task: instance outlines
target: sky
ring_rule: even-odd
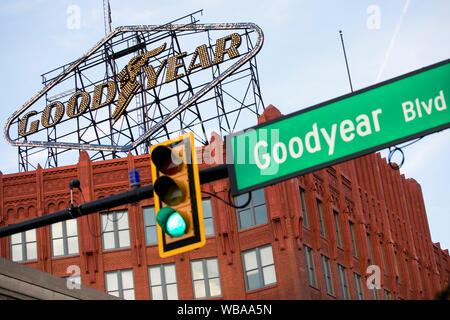
[[[262,28],[265,38],[264,44],[257,57],[261,89],[265,106],[272,104],[284,114],[293,112],[348,93],[350,89],[339,33],[342,29],[353,88],[357,90],[449,58],[450,54],[450,18],[450,0],[340,0],[184,0],[145,1],[141,0],[110,0],[112,13],[112,28],[127,25],[154,25],[163,24],[201,9],[200,23],[253,22]],[[0,31],[3,39],[0,54],[0,93],[2,100],[0,111],[0,125],[3,130],[7,118],[42,88],[40,75],[78,58],[105,36],[102,0],[1,0],[0,5]],[[450,172],[448,165],[450,158],[450,129],[427,136],[420,141],[403,149],[405,160],[401,173],[418,181],[422,188],[433,242],[440,242],[442,248],[450,248]],[[8,145],[2,136],[0,140],[0,170],[4,174],[18,172],[16,147]],[[380,153],[386,157],[388,152],[384,150]]]

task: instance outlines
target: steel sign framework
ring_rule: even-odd
[[[45,168],[61,165],[61,158],[80,149],[88,150],[92,160],[101,160],[123,156],[128,152],[139,154],[148,153],[150,145],[179,135],[185,132],[193,132],[197,143],[208,144],[208,135],[212,130],[223,136],[248,126],[262,112],[264,107],[259,86],[259,80],[255,56],[261,48],[264,40],[262,31],[257,25],[250,23],[199,24],[196,16],[199,11],[163,25],[153,26],[127,26],[116,28],[76,61],[57,68],[42,75],[43,88],[8,119],[4,131],[4,138],[11,144],[18,147],[20,172],[36,168],[38,160],[46,156]]]

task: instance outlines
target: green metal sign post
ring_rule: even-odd
[[[235,134],[227,136],[227,158],[232,194],[237,195],[345,161],[450,127],[450,59],[361,90],[279,118]]]

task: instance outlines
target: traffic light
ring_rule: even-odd
[[[160,256],[165,257],[202,247],[205,243],[205,237],[202,211],[199,174],[194,144],[194,138],[192,133],[187,133],[177,138],[169,140],[151,147],[151,166],[153,185],[159,249]]]

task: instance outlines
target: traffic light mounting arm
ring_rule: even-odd
[[[106,210],[122,205],[139,201],[153,197],[153,185],[147,185],[128,191],[81,204],[72,208],[69,208],[18,223],[9,225],[5,227],[0,228],[0,238],[21,232],[49,225],[55,223]],[[203,184],[226,178],[228,177],[228,171],[226,163],[218,166],[212,167],[199,171],[200,184]]]

